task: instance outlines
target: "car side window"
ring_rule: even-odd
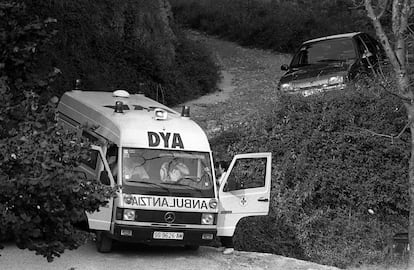
[[[382,46],[379,41],[378,41],[370,36],[367,35],[367,37],[370,41],[373,46],[375,47],[376,55],[380,58],[385,58],[386,56],[385,52]]]
[[[367,47],[368,51],[375,55],[377,54],[377,49],[375,45],[373,43],[367,36],[363,35],[362,34],[362,38]]]
[[[358,55],[359,53],[359,55],[361,59],[363,55],[366,50],[366,48],[361,38],[359,36],[355,38],[355,41],[357,45]]]

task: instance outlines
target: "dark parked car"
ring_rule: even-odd
[[[378,68],[380,62],[385,58],[385,54],[379,42],[367,34],[360,32],[350,33],[328,36],[310,40],[303,43],[292,59],[290,65],[282,65],[281,69],[287,71],[280,80],[278,87],[280,91],[290,93],[298,93],[307,96],[320,92],[330,90],[341,90],[345,88],[347,84],[360,74],[370,74]]]

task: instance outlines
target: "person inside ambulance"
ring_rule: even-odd
[[[216,180],[216,184],[217,184],[219,188],[227,172],[229,166],[229,162],[222,160],[224,161],[219,161],[215,162],[215,171],[217,179]],[[231,236],[220,236],[219,238],[222,246],[223,250],[222,249],[223,254],[228,255],[232,254],[234,252],[234,248],[233,237]]]
[[[127,181],[144,181],[149,180],[150,177],[143,166],[142,158],[138,158],[130,157],[128,158],[124,158],[123,163],[123,179]]]
[[[222,183],[225,176],[227,172],[227,170],[229,166],[229,162],[222,160],[224,161],[219,161],[215,162],[215,173],[217,178],[216,181],[217,186],[220,187],[221,183]]]
[[[162,182],[170,182],[175,183],[189,175],[190,173],[188,166],[183,162],[179,159],[173,159],[172,161],[166,162],[163,163],[160,170],[160,177]]]

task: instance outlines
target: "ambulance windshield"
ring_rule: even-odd
[[[178,196],[189,197],[214,197],[214,180],[213,182],[211,163],[209,153],[184,151],[160,150],[154,149],[122,148],[122,179],[123,189],[129,192],[151,195]]]

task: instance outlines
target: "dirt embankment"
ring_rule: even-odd
[[[263,106],[263,104],[276,98],[276,90],[278,81],[282,73],[280,65],[289,63],[291,56],[284,54],[278,54],[268,51],[244,48],[234,43],[222,40],[189,30],[188,34],[190,38],[204,45],[213,52],[217,62],[221,68],[222,80],[219,86],[220,91],[207,95],[195,100],[190,101],[175,107],[174,109],[181,113],[181,105],[187,105],[191,107],[191,118],[201,125],[206,131],[209,136],[213,136],[215,133],[227,128],[233,124],[239,123],[258,112]]]

